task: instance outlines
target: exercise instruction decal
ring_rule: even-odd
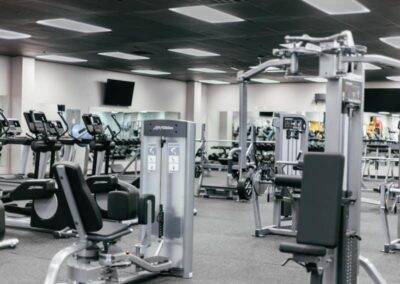
[[[168,157],[169,169],[169,173],[179,172],[180,154],[180,147],[178,143],[169,143],[168,146]]]
[[[149,145],[147,149],[147,165],[148,171],[155,172],[153,171],[157,171],[156,170],[157,157],[156,159],[157,150],[156,145]]]

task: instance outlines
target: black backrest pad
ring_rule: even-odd
[[[344,156],[333,154],[320,154],[307,154],[304,158],[304,164],[302,186],[300,202],[299,206],[297,242],[307,244],[324,246],[330,248],[336,247],[338,243],[341,214],[342,190],[343,186]]]
[[[68,181],[71,187],[72,193],[76,203],[82,223],[84,228],[87,233],[91,232],[95,232],[101,229],[103,225],[100,211],[85,181],[81,168],[77,164],[73,163],[65,162],[55,164],[55,168],[60,165],[66,168],[65,169]],[[63,189],[64,193],[67,194],[60,181],[60,177],[58,172],[56,169],[56,180],[59,187]]]

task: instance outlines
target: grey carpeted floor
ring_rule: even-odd
[[[169,277],[158,278],[147,281],[147,283],[308,283],[308,275],[301,267],[293,263],[289,263],[286,267],[280,267],[286,256],[277,251],[280,242],[289,239],[276,236],[270,236],[258,239],[251,236],[253,229],[252,207],[250,203],[241,203],[230,200],[196,198],[196,207],[199,213],[195,218],[194,247],[194,275],[192,280],[186,280]],[[14,250],[0,250],[0,283],[21,284],[43,283],[47,268],[51,258],[56,252],[70,244],[73,240],[56,240],[46,234],[14,230],[8,229],[7,237],[16,237],[20,239],[20,245]],[[377,205],[362,204],[362,237],[361,248],[362,254],[370,259],[385,276],[388,283],[400,283],[400,253],[386,255],[381,252],[383,240]],[[262,200],[262,208],[265,224],[271,217],[272,205]],[[124,246],[132,249],[135,242],[135,235],[125,238]],[[359,283],[372,283],[361,270]],[[378,199],[377,193],[366,193],[367,197]],[[394,231],[396,220],[393,216],[390,220]],[[60,283],[65,276],[65,269],[60,276]]]

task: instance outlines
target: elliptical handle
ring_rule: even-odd
[[[122,128],[116,117],[116,115],[112,113],[111,116],[117,126],[118,130],[115,134],[115,138],[116,137],[121,133],[122,129]]]
[[[62,136],[63,136],[68,133],[69,136],[72,137],[71,133],[69,131],[69,127],[67,122],[64,116],[63,117],[63,112],[59,111],[57,112],[62,121],[66,128],[66,130],[61,134],[59,135]]]
[[[2,136],[8,132],[9,128],[9,124],[8,120],[4,114],[4,110],[0,108],[0,117],[7,123],[3,124],[5,125],[3,129],[0,129],[0,136]]]

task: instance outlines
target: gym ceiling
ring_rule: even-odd
[[[348,29],[353,32],[356,43],[367,46],[369,53],[377,53],[400,59],[400,50],[383,43],[378,38],[392,36],[400,36],[400,0],[358,0],[369,9],[370,13],[331,16],[316,9],[300,0],[119,0],[0,0],[0,28],[31,35],[30,38],[14,40],[0,40],[0,54],[12,56],[22,56],[34,57],[45,54],[53,54],[81,58],[88,61],[74,64],[94,68],[130,73],[132,69],[153,69],[171,73],[160,77],[185,81],[210,79],[234,82],[237,70],[245,69],[258,64],[260,59],[265,60],[271,57],[271,51],[283,42],[283,37],[288,34],[297,35],[307,33],[314,36],[325,36]],[[240,22],[212,24],[170,11],[169,8],[181,7],[194,5],[206,5],[245,20]],[[106,32],[88,34],[65,30],[37,24],[38,20],[65,18],[111,29],[110,33]],[[194,48],[219,54],[221,56],[205,57],[195,57],[168,51],[175,48]],[[97,55],[98,53],[116,51],[145,56],[149,60],[126,60]],[[385,66],[382,70],[367,71],[367,80],[385,80],[386,76],[400,74]],[[187,69],[205,67],[221,70],[227,73],[215,74],[199,73]],[[306,60],[303,71],[311,75],[313,71],[313,60]],[[279,81],[292,81],[283,78],[281,73],[262,75],[271,79],[279,78]]]

